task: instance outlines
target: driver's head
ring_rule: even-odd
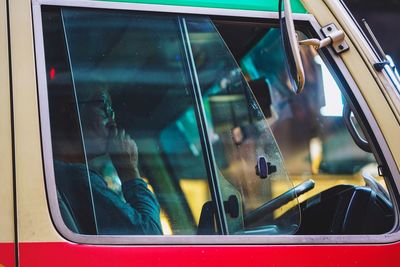
[[[110,136],[116,128],[115,117],[110,95],[106,86],[99,84],[87,85],[78,92],[79,88],[77,88],[77,94],[80,111],[81,122],[86,152],[88,157],[95,157],[106,153],[107,151],[108,140]]]

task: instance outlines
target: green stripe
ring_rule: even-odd
[[[235,9],[250,10],[278,12],[278,0],[97,0],[100,1],[117,2],[140,3],[150,4],[173,5],[181,6],[204,7],[214,8]],[[292,9],[293,13],[307,13],[307,12],[299,0],[291,0]]]

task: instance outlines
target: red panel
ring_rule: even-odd
[[[220,266],[252,266],[293,266],[297,267],[304,266],[310,267],[357,266],[367,267],[400,266],[400,243],[387,245],[337,246],[210,246],[177,246],[173,247],[141,246],[136,247],[130,246],[98,246],[80,245],[68,243],[22,243],[20,247],[20,267],[51,266],[63,267],[80,266],[87,266],[106,267],[115,266],[122,267],[127,266],[144,267],[148,266],[155,267],[199,266],[203,267]]]
[[[14,247],[14,243],[0,243],[0,266],[3,267],[15,267],[14,252],[15,254]]]

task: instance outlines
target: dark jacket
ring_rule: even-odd
[[[70,213],[74,222],[66,223],[72,231],[77,230],[82,234],[122,235],[157,235],[162,234],[160,219],[160,207],[153,193],[148,189],[145,181],[140,178],[135,178],[121,184],[126,203],[113,191],[108,188],[106,183],[100,175],[93,171],[87,169],[85,165],[81,164],[74,164],[55,161],[54,165],[55,169],[55,178],[60,201],[66,202],[61,206],[66,206]],[[61,208],[62,217],[66,220],[66,216]],[[76,224],[72,227],[68,225],[72,223]]]

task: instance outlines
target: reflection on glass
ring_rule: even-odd
[[[321,66],[321,71],[323,83],[324,97],[326,106],[321,107],[320,111],[323,116],[334,116],[341,117],[343,114],[343,105],[342,96],[340,91],[337,85],[325,64],[323,62],[321,58],[317,55],[314,59],[315,62]]]
[[[61,11],[76,101],[85,159],[84,163],[92,188],[90,192],[94,208],[99,234],[144,234],[149,235],[162,233],[165,235],[196,234],[202,207],[210,198],[207,174],[205,168],[197,123],[193,115],[193,101],[191,81],[185,68],[183,46],[176,16],[151,15],[129,12],[66,8]],[[144,210],[137,216],[128,212],[124,214],[134,220],[145,221],[136,225],[144,231],[122,231],[130,226],[120,224],[118,212],[112,212],[112,207],[108,207],[108,216],[104,208],[104,198],[98,196],[98,188],[93,179],[94,173],[103,178],[112,193],[118,195],[122,203],[117,205],[126,206],[131,205],[127,209]],[[127,196],[125,173],[136,178],[146,178],[151,192],[139,192],[132,203]],[[127,153],[136,163],[135,171],[129,170],[130,164],[124,157]],[[146,220],[161,227],[162,231],[150,231]],[[193,193],[193,188],[198,186],[200,190]],[[132,191],[138,190],[133,186]]]
[[[206,109],[209,135],[213,145],[218,171],[218,177],[223,199],[225,203],[225,211],[230,233],[284,234],[293,233],[299,222],[299,211],[296,207],[298,200],[293,200],[287,205],[279,207],[278,210],[286,210],[290,207],[294,207],[281,218],[277,218],[276,213],[271,212],[264,214],[257,219],[249,220],[249,215],[259,207],[292,188],[292,184],[286,173],[285,167],[273,135],[261,110],[243,76],[240,69],[213,25],[208,19],[189,19],[187,25],[201,90]],[[276,172],[270,174],[268,178],[264,179],[257,175],[255,168],[259,157],[265,157],[267,161],[276,167]],[[239,203],[239,216],[232,215],[232,198]],[[293,194],[292,199],[297,198]]]
[[[283,53],[282,49],[272,41],[277,38],[277,32],[270,31],[249,52],[241,61],[242,68],[247,76],[252,80],[263,78],[268,81],[272,99],[271,108],[271,128],[276,138],[283,155],[289,175],[296,185],[309,178],[316,180],[316,188],[298,199],[302,201],[317,193],[337,185],[343,184],[366,185],[361,173],[366,168],[371,171],[370,164],[376,166],[376,162],[372,154],[365,152],[358,148],[352,139],[343,121],[343,108],[344,98],[339,88],[339,84],[335,80],[327,66],[315,50],[309,47],[302,46],[301,51],[306,77],[306,82],[303,92],[299,95],[291,94],[286,82],[286,72],[284,64],[277,55]],[[299,36],[305,34],[298,32]],[[377,175],[378,180],[383,181]]]

